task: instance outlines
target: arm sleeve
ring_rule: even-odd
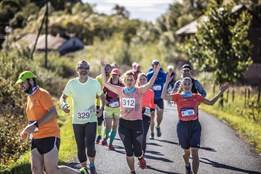
[[[199,93],[204,97],[206,97],[207,94],[204,88],[198,80],[195,80],[195,85]]]

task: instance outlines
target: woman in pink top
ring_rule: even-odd
[[[201,126],[198,120],[198,104],[203,103],[209,105],[213,105],[218,99],[229,87],[229,85],[225,85],[220,87],[220,91],[213,99],[209,100],[205,98],[198,94],[192,94],[192,81],[190,77],[183,78],[179,89],[178,93],[172,94],[166,94],[167,87],[172,78],[170,78],[171,73],[169,72],[166,79],[162,93],[162,98],[166,100],[170,100],[176,102],[177,106],[179,121],[177,125],[177,133],[179,141],[180,146],[184,151],[183,157],[185,164],[186,173],[192,173],[191,168],[189,161],[190,153],[192,154],[192,166],[193,174],[197,174],[199,166],[199,160],[198,151],[200,147]]]
[[[143,134],[142,111],[142,96],[153,84],[156,78],[160,68],[160,66],[157,67],[155,72],[153,76],[149,82],[144,85],[136,87],[136,81],[134,75],[132,71],[127,71],[123,76],[123,82],[125,87],[116,86],[111,84],[106,81],[104,69],[105,64],[103,59],[101,59],[100,64],[101,65],[102,79],[104,86],[113,92],[119,95],[120,101],[120,111],[119,130],[119,134],[122,141],[124,145],[127,157],[126,157],[128,165],[131,171],[131,173],[135,173],[134,161],[134,155],[139,159],[139,165],[142,169],[146,168],[146,162],[144,159],[142,148]]]

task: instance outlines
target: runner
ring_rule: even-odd
[[[129,167],[131,171],[131,173],[135,173],[135,169],[134,164],[135,160],[133,155],[137,156],[139,161],[139,165],[142,169],[146,168],[146,162],[144,158],[144,154],[142,150],[143,133],[142,112],[142,95],[151,87],[155,80],[159,71],[160,66],[155,67],[155,72],[153,76],[149,82],[145,85],[137,87],[135,85],[136,82],[134,76],[133,72],[131,70],[126,72],[123,76],[123,82],[125,85],[125,87],[121,87],[113,85],[107,82],[106,83],[104,68],[105,64],[102,58],[100,62],[104,86],[115,93],[119,95],[120,101],[120,111],[119,130],[119,134],[122,141],[124,145],[126,153],[126,159]]]
[[[102,126],[103,128],[102,124],[104,119],[103,117],[103,113],[101,117],[98,117],[97,132],[96,144],[99,144],[102,137]],[[109,77],[110,79],[110,74],[112,69],[110,64],[106,64],[105,69],[106,80],[108,81]],[[100,107],[100,98],[98,97],[96,97],[96,107],[98,111],[101,108],[103,110],[105,109]],[[99,82],[102,88],[103,88],[102,80],[102,76],[101,74],[96,77],[96,78]]]
[[[143,140],[143,144],[142,144],[144,155],[146,151],[146,144],[147,134],[150,126],[151,118],[151,111],[153,111],[155,110],[154,99],[154,94],[153,90],[149,89],[148,91],[143,94],[142,99],[142,107],[143,125],[144,131]],[[148,83],[147,77],[145,73],[140,73],[138,79],[138,85],[140,86],[144,85]]]
[[[160,125],[163,119],[163,115],[164,103],[163,99],[161,98],[161,94],[166,77],[166,74],[162,71],[164,70],[160,69],[159,73],[152,88],[154,92],[154,101],[155,105],[157,105],[156,109],[156,113],[157,117],[156,116],[157,124],[156,129],[157,133],[157,137],[161,137],[161,132]],[[147,73],[148,81],[151,79],[154,73],[156,68],[160,63],[158,60],[153,60],[152,63],[152,69]],[[154,139],[154,134],[155,116],[155,112],[152,112],[151,119],[151,132],[150,139]]]
[[[20,132],[21,137],[25,138],[29,136],[29,134],[32,139],[30,157],[31,155],[31,169],[32,173],[41,173],[70,174],[78,174],[80,173],[87,174],[87,171],[85,169],[81,169],[79,172],[69,167],[65,166],[58,166],[58,152],[60,144],[60,130],[57,121],[57,112],[56,108],[53,103],[52,98],[49,92],[38,86],[36,82],[36,75],[29,71],[23,71],[19,76],[16,84],[20,84],[20,86],[25,92],[28,95],[27,102],[26,112],[29,125],[25,127],[21,133]]]
[[[90,71],[90,65],[85,61],[83,60],[78,62],[76,69],[79,77],[70,80],[67,84],[60,99],[62,106],[62,110],[66,113],[70,113],[70,108],[66,101],[66,99],[71,95],[73,103],[72,112],[72,120],[73,128],[77,146],[78,154],[78,158],[82,167],[86,169],[87,165],[86,149],[87,147],[87,155],[90,162],[89,166],[91,174],[96,174],[96,170],[94,164],[96,151],[95,148],[95,143],[97,123],[97,117],[100,117],[102,114],[102,108],[104,108],[105,100],[101,86],[97,80],[92,78],[88,76]],[[96,113],[95,101],[97,94],[102,101],[101,108],[97,110],[97,116]]]
[[[229,85],[224,85],[220,87],[220,91],[213,99],[209,100],[198,94],[193,94],[191,90],[192,88],[192,81],[190,77],[186,77],[182,79],[180,87],[177,93],[171,95],[166,93],[167,89],[167,85],[171,80],[169,72],[162,92],[162,98],[167,100],[171,100],[175,102],[177,106],[179,121],[177,125],[177,132],[179,143],[184,151],[183,157],[185,164],[186,173],[191,174],[191,168],[189,160],[190,154],[192,154],[192,170],[194,174],[197,174],[199,166],[199,160],[198,151],[200,147],[201,126],[198,120],[198,104],[203,103],[209,105],[214,105],[220,97],[229,87]]]
[[[193,78],[192,77],[191,73],[192,69],[190,65],[188,64],[184,64],[182,67],[181,74],[181,78],[177,81],[176,82],[174,85],[172,93],[178,92],[177,91],[179,88],[180,84],[182,80],[182,78],[186,77],[190,77],[192,81],[192,93],[198,93],[202,95],[204,97],[206,97],[207,94],[204,88],[199,81]]]
[[[102,142],[102,145],[106,146],[108,145],[107,140],[109,137],[110,134],[109,150],[115,150],[112,143],[113,143],[115,137],[117,132],[118,124],[119,120],[120,110],[119,105],[120,107],[119,99],[118,95],[113,92],[106,87],[103,88],[103,89],[106,96],[106,104],[104,112],[105,120],[106,124],[105,137]],[[109,83],[118,86],[124,86],[120,81],[119,79],[121,74],[119,69],[118,68],[114,68],[111,73],[111,78],[109,79]],[[105,74],[106,76],[106,71]]]

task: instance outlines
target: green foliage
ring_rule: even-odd
[[[246,69],[251,63],[250,50],[251,48],[250,43],[247,37],[248,30],[251,20],[251,15],[246,11],[241,14],[239,18],[235,19],[231,12],[231,8],[227,6],[222,9],[218,9],[217,6],[212,6],[207,12],[205,17],[203,17],[195,39],[190,43],[188,51],[189,57],[191,57],[192,62],[195,62],[200,69],[205,71],[214,73],[216,83],[220,84],[228,81],[231,82],[235,82],[243,78],[242,77],[243,73]]]
[[[18,76],[22,71],[29,70],[33,71],[37,76],[37,81],[39,85],[49,91],[52,95],[56,96],[60,96],[63,89],[65,85],[65,81],[60,77],[56,75],[52,72],[42,68],[38,64],[38,62],[35,62],[29,58],[30,52],[24,48],[20,50],[4,50],[0,52],[0,86],[1,90],[0,95],[0,106],[1,104],[0,113],[0,156],[0,171],[7,167],[6,164],[12,163],[20,157],[29,147],[27,142],[21,139],[19,134],[23,128],[27,123],[25,115],[26,95],[19,89],[19,85],[15,85]]]

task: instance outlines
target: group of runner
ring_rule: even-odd
[[[175,102],[177,106],[179,121],[177,125],[177,132],[179,143],[184,151],[183,157],[185,164],[186,173],[197,173],[199,165],[198,150],[200,147],[201,126],[198,120],[198,105],[201,103],[212,105],[216,102],[223,92],[230,86],[228,85],[221,86],[220,91],[212,100],[205,99],[206,93],[200,82],[191,77],[191,67],[188,63],[182,66],[181,74],[181,78],[174,84],[173,80],[175,76],[172,66],[172,71],[168,70],[166,74],[163,70],[158,60],[153,60],[152,65],[147,74],[141,72],[140,64],[134,63],[131,70],[123,73],[114,65],[109,64],[100,59],[101,73],[96,79],[89,76],[90,70],[90,64],[83,60],[78,62],[76,66],[78,77],[69,80],[65,87],[60,99],[61,105],[61,109],[66,113],[72,113],[72,121],[74,134],[77,146],[77,151],[78,157],[81,167],[80,171],[64,166],[58,166],[58,152],[60,141],[59,127],[57,121],[57,112],[50,95],[47,91],[39,87],[36,82],[36,75],[29,71],[21,72],[17,82],[28,95],[26,112],[29,123],[27,127],[20,133],[23,138],[32,133],[31,159],[32,157],[32,173],[73,173],[96,174],[95,159],[96,152],[95,147],[95,143],[107,146],[110,150],[114,150],[113,141],[118,131],[126,152],[126,159],[131,173],[135,173],[135,157],[137,157],[139,167],[143,169],[146,168],[146,161],[144,157],[146,150],[146,144],[147,134],[150,126],[150,139],[154,139],[154,129],[156,126],[156,134],[159,138],[162,134],[160,127],[163,118],[164,104],[164,99]],[[67,99],[70,95],[72,99],[72,107],[68,106]],[[190,154],[192,154],[192,169],[189,160]],[[89,160],[89,172],[87,166],[87,157]],[[103,119],[105,129],[103,135]]]

